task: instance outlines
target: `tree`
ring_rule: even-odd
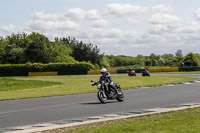
[[[36,63],[36,62],[47,63],[54,62],[52,63],[59,62],[67,62],[69,63],[76,62],[73,57],[70,56],[71,53],[72,55],[72,51],[69,45],[66,43],[62,41],[57,38],[56,38],[54,42],[50,42],[47,37],[44,36],[44,35],[37,33],[33,33],[28,36],[28,37],[31,40],[26,50],[25,51],[27,57],[29,62]]]
[[[3,38],[4,37],[0,37],[0,64],[1,64],[5,62],[5,57],[6,53],[5,48],[6,47],[5,42]]]
[[[175,58],[173,54],[164,54],[161,56],[163,59],[164,66],[174,66],[175,65],[174,60],[175,62]]]
[[[38,62],[43,63],[47,63],[49,62],[48,57],[49,57],[48,52],[48,43],[50,43],[48,39],[49,38],[47,38],[43,35],[38,33],[34,33],[34,32],[27,37],[30,38],[31,42],[29,43],[27,49],[26,47],[25,53],[28,59],[28,61],[33,63]]]
[[[198,58],[200,61],[200,54],[199,53],[195,53],[195,54]]]
[[[6,38],[4,40],[4,44],[5,52],[4,61],[1,63],[8,63],[13,64],[24,63],[26,60],[24,54],[24,50],[27,46],[28,45],[28,41],[29,41],[27,37],[27,34],[24,33],[20,34],[14,34],[13,32],[13,34],[6,36]]]
[[[7,38],[0,37],[0,63],[3,64],[7,63],[12,64],[16,64],[30,62],[34,63],[41,62],[39,63],[59,62],[76,62],[72,56],[71,57],[72,51],[70,45],[59,40],[58,39],[52,42],[48,39],[45,35],[33,32],[34,33],[32,33],[28,35],[24,33],[20,34],[12,34],[5,37]]]
[[[149,57],[150,61],[152,66],[157,66],[158,65],[158,61],[160,58],[160,56],[158,55],[156,55],[152,53]]]
[[[136,64],[134,65],[140,66],[144,66],[145,64],[145,57],[142,55],[137,55],[136,60]]]
[[[185,56],[181,62],[185,64],[185,66],[188,62],[189,65],[196,66],[200,66],[200,61],[196,55],[191,52],[192,53],[189,53]]]
[[[49,59],[50,61],[48,62],[60,62],[71,63],[76,62],[74,58],[71,56],[70,55],[72,54],[72,50],[68,44],[64,43],[61,43],[63,42],[57,39],[55,39],[55,42],[53,42],[49,43],[49,45],[48,54],[50,58]]]
[[[176,54],[175,52],[176,63],[175,61],[176,66],[179,66],[181,63],[181,61],[183,58],[182,50],[177,50]]]
[[[100,64],[100,66],[106,68],[110,68],[110,66],[109,59],[105,56],[104,56],[101,61]]]
[[[64,38],[62,39],[63,43],[65,43],[69,44],[72,49],[73,50],[72,55],[74,58],[74,59],[82,62],[83,61],[88,61],[94,64],[96,64],[101,65],[101,60],[102,60],[104,55],[102,54],[100,54],[100,49],[98,47],[93,45],[94,44],[88,43],[89,44],[83,43],[81,40],[80,42],[78,41],[74,38],[68,37],[69,38]]]
[[[177,52],[175,54],[177,58],[183,58],[182,50],[177,50]]]
[[[23,48],[18,47],[17,45],[13,43],[13,44],[6,45],[8,46],[4,49],[6,49],[6,59],[7,63],[16,64],[23,63],[24,61],[23,52]]]

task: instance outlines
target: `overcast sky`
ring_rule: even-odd
[[[0,36],[4,37],[12,33],[16,33],[27,32],[25,33],[38,32],[44,34],[50,39],[57,37],[66,37],[71,36],[86,43],[90,42],[100,48],[101,52],[106,54],[136,56],[139,54],[146,55],[150,55],[151,53],[160,54],[170,53],[174,54],[178,49],[182,50],[184,55],[189,52],[200,53],[200,0],[1,0],[0,7],[1,11],[0,16]]]

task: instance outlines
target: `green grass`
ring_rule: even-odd
[[[21,90],[27,89],[38,88],[51,86],[56,85],[60,85],[63,83],[57,82],[44,81],[34,80],[20,80],[9,78],[0,78],[0,92],[2,91],[6,91]]]
[[[88,127],[84,127],[71,130],[64,133],[181,133],[199,133],[200,131],[200,108],[195,108],[193,109],[189,109],[180,111],[164,113],[151,115],[127,119],[114,121],[105,123],[98,124],[94,124]]]
[[[72,78],[63,78],[59,77],[55,78],[44,77],[38,78],[40,77],[34,78],[24,77],[19,78],[19,77],[14,79],[10,78],[1,78],[0,80],[1,88],[7,88],[7,90],[5,89],[7,91],[0,91],[0,100],[25,99],[23,98],[27,98],[46,97],[52,96],[71,95],[79,94],[92,93],[97,92],[96,86],[91,86],[91,84],[90,80],[98,81],[99,78],[84,77]],[[196,80],[198,78],[186,77],[113,77],[113,82],[118,82],[123,90],[131,89],[135,89],[142,86],[151,86],[167,84],[176,84],[184,82]],[[6,81],[9,81],[10,83],[6,83]],[[1,86],[3,85],[4,87]]]
[[[156,72],[150,74],[200,74],[200,71],[190,71],[186,72]]]

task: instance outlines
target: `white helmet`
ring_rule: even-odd
[[[106,68],[102,68],[101,70],[101,74],[105,74],[107,72]]]

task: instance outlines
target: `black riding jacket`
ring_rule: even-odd
[[[112,81],[113,82],[111,78],[111,76],[109,72],[104,73],[106,74],[102,74],[99,80],[99,82],[103,82],[104,80],[104,83],[109,83],[109,85]]]

